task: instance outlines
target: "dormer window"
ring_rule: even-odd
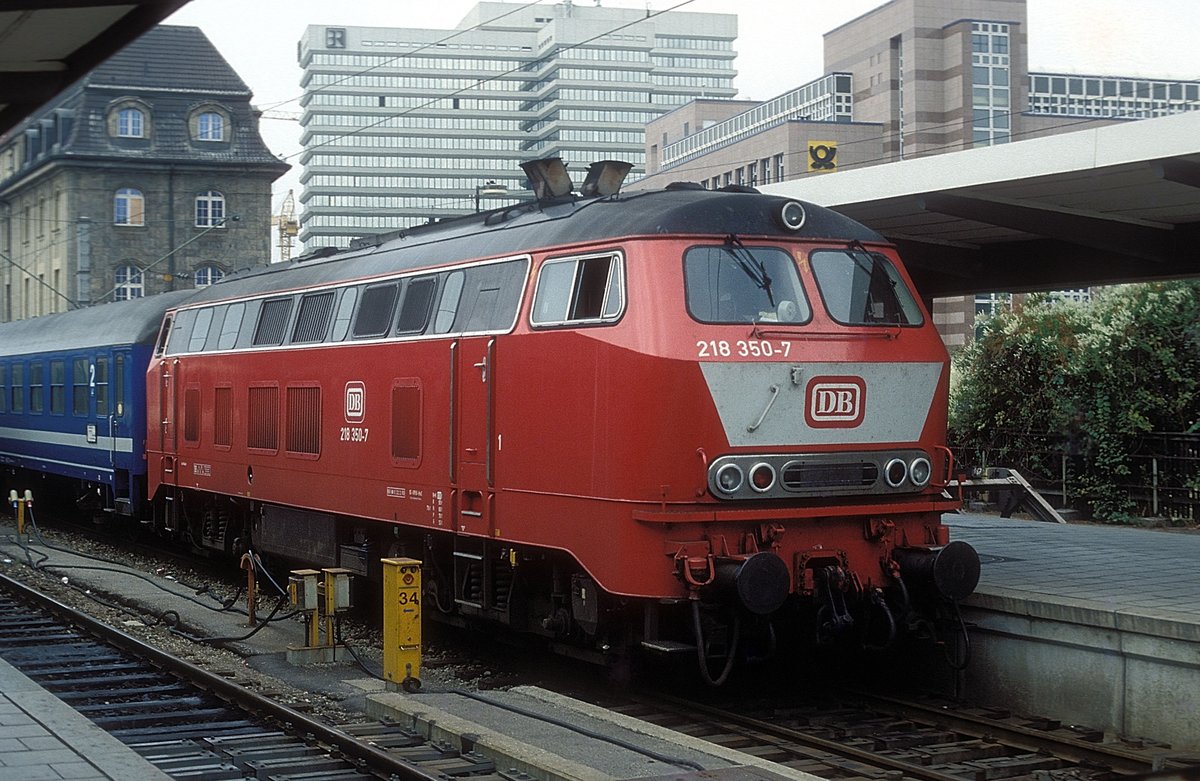
[[[198,121],[197,140],[206,141],[224,141],[224,117],[218,113],[212,112],[205,112],[198,115]]]
[[[232,128],[229,112],[219,106],[208,104],[193,110],[189,117],[189,133],[193,141],[204,142],[223,142],[228,140]]]
[[[107,130],[110,137],[118,139],[149,139],[151,135],[151,113],[149,105],[139,99],[131,97],[116,99],[109,104],[107,116]]]
[[[118,110],[117,134],[119,137],[144,138],[144,124],[145,120],[144,113],[138,108],[129,107]]]

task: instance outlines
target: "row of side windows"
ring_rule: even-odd
[[[70,414],[79,417],[106,417],[111,414],[122,416],[127,404],[124,372],[125,356],[117,353],[111,360],[106,356],[72,358],[69,363],[64,359],[0,362],[0,413],[66,415],[69,390]],[[93,414],[91,399],[96,400]],[[70,382],[68,382],[68,364],[70,368]]]
[[[165,332],[167,343],[159,346],[159,353],[181,354],[271,346],[345,342],[351,340],[458,333],[474,333],[509,330],[514,324],[520,305],[529,260],[523,258],[377,283],[181,311]],[[609,252],[594,255],[547,260],[541,267],[534,297],[532,322],[535,327],[545,327],[612,322],[620,318],[625,306],[624,274],[620,254]]]
[[[146,200],[143,192],[139,189],[131,187],[117,189],[113,198],[113,225],[138,227],[146,225]],[[226,200],[221,192],[211,190],[196,195],[194,201],[194,227],[225,228],[226,212]]]

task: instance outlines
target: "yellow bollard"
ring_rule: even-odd
[[[381,560],[383,567],[383,634],[384,676],[389,682],[399,685],[407,691],[420,690],[420,670],[422,650],[421,629],[421,561],[407,558],[386,558]]]

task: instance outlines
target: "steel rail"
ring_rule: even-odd
[[[291,727],[299,732],[306,733],[374,769],[384,771],[404,781],[446,781],[444,774],[428,772],[404,760],[263,696],[247,690],[233,682],[152,646],[5,575],[0,574],[0,586],[28,599],[125,651],[145,659],[242,708]]]
[[[1067,736],[1056,736],[1035,728],[1009,724],[1001,720],[949,710],[884,695],[859,692],[851,693],[865,702],[895,715],[925,720],[947,729],[978,737],[986,736],[1012,746],[1031,751],[1050,751],[1055,755],[1081,764],[1106,765],[1120,773],[1137,774],[1166,769],[1179,769],[1191,766],[1188,762],[1170,758],[1171,750],[1163,746],[1157,751],[1150,749],[1132,749],[1120,745],[1095,743]]]
[[[633,700],[654,708],[664,708],[664,703],[674,709],[676,713],[686,716],[696,712],[721,721],[720,726],[726,728],[730,726],[753,730],[759,734],[745,732],[741,734],[761,740],[764,733],[782,740],[772,744],[782,751],[789,751],[788,742],[822,750],[834,755],[858,760],[869,765],[903,773],[907,777],[923,779],[927,781],[963,781],[963,777],[881,755],[872,751],[846,745],[835,740],[818,737],[762,720],[729,712],[722,709],[664,695],[655,695],[652,700],[633,696]]]

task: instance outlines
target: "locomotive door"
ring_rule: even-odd
[[[160,479],[162,483],[173,486],[177,484],[177,439],[176,435],[178,374],[181,369],[181,362],[177,359],[169,361],[165,360],[159,362],[160,374],[159,382],[160,440]]]
[[[495,449],[494,424],[495,338],[460,338],[451,346],[454,369],[454,428],[452,464],[457,491],[456,512],[457,531],[470,534],[490,535],[492,522]]]

